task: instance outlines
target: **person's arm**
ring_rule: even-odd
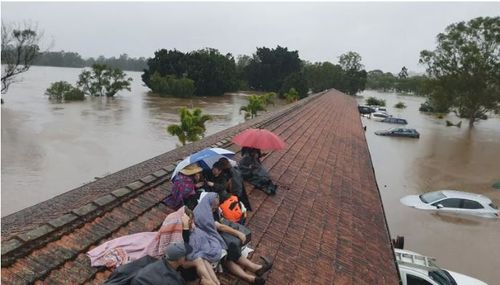
[[[216,227],[218,231],[227,233],[233,235],[237,237],[241,240],[242,244],[244,244],[246,240],[246,235],[241,232],[226,225],[220,223],[216,221],[215,224]]]
[[[183,214],[183,215],[181,218],[183,228],[182,235],[183,239],[185,243],[189,243],[189,239],[191,231],[191,219],[185,214]]]

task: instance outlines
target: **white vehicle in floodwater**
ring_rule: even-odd
[[[403,285],[486,285],[488,284],[472,277],[448,270],[442,268],[437,265],[435,259],[411,251],[399,249],[394,249],[397,262],[402,282]]]
[[[495,218],[500,217],[500,212],[495,204],[489,198],[482,195],[452,190],[441,190],[439,191],[431,192],[420,195],[412,195],[406,196],[400,199],[401,204],[423,210],[432,210],[440,212],[445,212],[457,214],[464,214],[490,218]]]
[[[377,111],[371,114],[370,113],[370,118],[371,118],[376,121],[381,121],[387,118],[392,117],[392,115],[389,115],[387,112],[383,111]]]

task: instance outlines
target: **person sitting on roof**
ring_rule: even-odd
[[[251,261],[242,255],[240,246],[232,243],[228,245],[218,232],[226,232],[239,238],[244,245],[246,236],[241,232],[219,222],[219,217],[218,213],[219,205],[219,198],[217,193],[208,192],[203,194],[198,205],[194,210],[196,227],[191,235],[190,244],[193,248],[193,252],[186,257],[189,259],[200,257],[211,262],[218,262],[223,256],[223,252],[227,253],[222,262],[232,274],[251,284],[265,284],[265,280],[261,276],[272,267],[272,263],[267,258],[263,258],[265,262],[264,266]]]
[[[237,196],[239,201],[242,202],[245,207],[248,211],[252,211],[252,209],[248,197],[243,181],[241,173],[238,167],[233,167],[227,158],[224,157],[219,159],[219,162],[222,164],[223,172],[228,182],[228,192]]]
[[[208,180],[206,183],[208,185],[207,190],[208,192],[212,192],[221,193],[227,191],[228,183],[228,181],[223,173],[223,166],[221,162],[218,161],[213,164],[212,169],[212,175],[209,182]]]
[[[165,250],[165,256],[159,260],[146,266],[138,271],[138,272],[131,281],[130,285],[154,285],[158,284],[181,285],[187,284],[177,269],[183,266],[186,260],[185,256],[193,250],[188,244],[180,243],[170,243]]]
[[[239,201],[238,197],[232,194],[226,192],[220,193],[220,208],[222,216],[226,219],[232,222],[237,223],[244,224],[246,217],[246,209],[243,204]]]
[[[242,156],[238,166],[241,172],[243,179],[251,184],[258,189],[262,190],[266,193],[270,195],[275,195],[277,187],[272,181],[267,171],[261,163],[260,158],[262,155],[259,149],[244,147],[241,152]]]
[[[165,198],[163,202],[168,206],[174,209],[178,209],[180,207],[184,205],[192,210],[196,206],[200,191],[205,183],[201,179],[202,168],[195,163],[182,169],[174,178],[172,187],[171,194]]]
[[[167,246],[172,243],[184,242],[188,243],[190,234],[193,229],[192,224],[194,219],[193,212],[183,205],[179,210],[168,215],[157,232],[145,232],[137,233],[116,238],[108,241],[94,248],[87,253],[93,267],[101,266],[105,266],[109,268],[119,267],[137,261],[146,256],[158,259],[162,257],[165,253]],[[184,268],[193,268],[182,273],[186,280],[190,281],[200,278],[203,284],[212,285],[216,285],[220,284],[216,277],[212,267],[208,262],[198,258],[185,262]],[[132,268],[133,269],[143,263],[135,264],[128,269],[120,270],[130,273]],[[120,280],[124,278],[119,271],[115,277]]]

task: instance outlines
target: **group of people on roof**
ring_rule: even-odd
[[[163,201],[166,205],[176,210],[167,216],[157,232],[144,232],[125,236],[106,242],[88,252],[92,266],[117,267],[105,284],[130,284],[134,285],[159,284],[200,284],[217,285],[221,284],[216,274],[219,269],[223,268],[237,277],[251,284],[265,284],[264,274],[271,269],[273,264],[271,260],[262,256],[260,263],[255,263],[246,257],[249,250],[248,243],[252,233],[245,225],[247,212],[252,210],[245,187],[244,180],[270,195],[275,195],[277,187],[260,161],[262,156],[260,149],[244,147],[241,152],[242,158],[237,165],[232,165],[229,159],[222,157],[209,169],[204,169],[194,162],[182,169],[173,177],[171,194]]]

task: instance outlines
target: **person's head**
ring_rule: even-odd
[[[224,201],[231,197],[231,194],[226,191],[221,191],[219,195],[219,202],[220,204],[224,203]]]
[[[221,158],[217,161],[220,162],[222,167],[224,170],[232,168],[231,167],[231,165],[228,159],[224,157]]]
[[[202,173],[200,172],[196,173],[193,175],[194,180],[197,182],[202,180]]]
[[[192,251],[192,247],[189,244],[181,242],[178,242],[174,243],[169,243],[165,249],[165,254],[164,258],[172,265],[172,267],[176,268],[183,265],[185,261],[185,257]]]
[[[261,151],[258,149],[253,148],[251,152],[250,153],[251,156],[257,159],[259,159],[261,156]]]
[[[217,161],[212,167],[212,174],[216,177],[217,177],[222,173],[223,167],[222,163],[219,161]]]

